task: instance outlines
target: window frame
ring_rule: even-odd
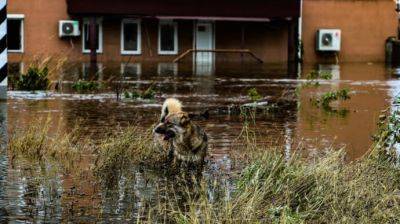
[[[99,25],[99,35],[98,39],[99,45],[98,49],[96,51],[97,54],[99,54],[103,53],[103,24],[102,19],[97,19],[96,22],[97,25]],[[82,23],[82,53],[87,54],[91,53],[90,52],[90,49],[85,49],[85,31],[86,33],[85,25],[88,25],[88,29],[89,27],[89,23],[90,23],[89,19],[84,19]]]
[[[178,23],[174,21],[170,20],[161,20],[159,21],[158,30],[158,54],[161,55],[177,55],[179,50],[178,41]],[[174,29],[174,50],[170,51],[167,51],[161,50],[161,26],[163,25],[173,25]]]
[[[142,45],[141,39],[142,35],[141,34],[141,20],[139,19],[125,19],[121,20],[121,28],[120,41],[121,51],[121,55],[140,55],[142,54],[142,50],[141,43]],[[136,24],[137,26],[137,50],[135,51],[129,50],[125,50],[124,36],[125,32],[124,25],[126,24]]]
[[[24,43],[25,39],[24,32],[24,27],[25,23],[24,18],[25,20],[25,15],[23,14],[7,14],[7,20],[19,20],[21,23],[20,31],[21,39],[21,48],[18,50],[11,50],[8,48],[7,47],[7,52],[12,53],[24,53],[25,44]]]

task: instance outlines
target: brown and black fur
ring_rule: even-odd
[[[172,108],[177,105],[167,105],[164,103],[161,120],[154,130],[156,143],[161,148],[168,151],[173,158],[174,165],[176,165],[182,162],[190,164],[203,164],[207,153],[208,141],[207,136],[203,129],[192,121],[188,113],[173,109],[167,109]],[[180,101],[171,101],[169,98],[167,101],[175,103]]]

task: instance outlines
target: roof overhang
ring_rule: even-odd
[[[207,0],[124,0],[66,0],[68,7],[68,13],[75,16],[126,16],[149,17],[161,18],[184,19],[200,19],[219,20],[242,21],[269,21],[270,19],[285,18],[292,18],[299,17],[300,13],[300,0]]]

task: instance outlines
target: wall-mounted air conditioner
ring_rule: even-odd
[[[71,20],[60,20],[59,23],[59,37],[73,37],[80,36],[79,23],[79,21]]]
[[[317,39],[316,47],[317,51],[327,51],[336,52],[340,51],[341,47],[341,30],[337,29],[321,29],[317,31],[317,36],[316,41]]]

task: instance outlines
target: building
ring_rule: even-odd
[[[156,61],[171,62],[181,54],[191,49],[200,49],[215,50],[219,49],[230,50],[247,49],[255,56],[265,62],[285,62],[294,58],[296,40],[295,31],[300,13],[300,5],[298,0],[263,0],[233,1],[223,0],[213,1],[209,0],[199,1],[175,0],[168,1],[154,0],[141,1],[117,0],[112,1],[102,0],[37,0],[33,1],[15,0],[10,0],[8,9],[9,17],[9,44],[10,60],[21,60],[39,55],[66,56],[75,60],[89,60],[90,47],[89,38],[89,22],[95,21],[97,28],[96,36],[97,42],[97,57],[99,61],[124,60],[130,57],[137,61]],[[79,20],[82,34],[78,37],[66,38],[59,38],[58,21],[68,19]],[[199,60],[233,61],[238,60],[255,60],[251,55],[234,53],[220,53],[214,54],[203,52],[197,55]],[[193,60],[190,55],[182,60]]]
[[[199,61],[254,61],[258,58],[267,63],[281,63],[292,62],[296,60],[298,45],[302,43],[304,63],[313,63],[338,61],[342,62],[365,61],[379,62],[384,60],[384,47],[386,38],[396,34],[397,20],[394,0],[250,0],[246,1],[212,0],[195,1],[185,0],[148,0],[144,1],[134,0],[37,0],[33,1],[19,0],[9,0],[8,12],[9,24],[9,61],[28,60],[39,55],[58,57],[66,57],[70,60],[83,61],[90,61],[90,39],[95,39],[97,51],[96,57],[97,61],[125,61],[129,59],[140,62],[171,62],[187,51],[203,49],[208,51],[195,54],[190,53],[181,60],[188,61],[195,59]],[[319,53],[315,50],[316,32],[322,28],[331,28],[340,29],[342,33],[342,50],[336,55]],[[77,37],[59,38],[59,20],[79,20],[81,35]],[[96,24],[97,30],[90,38],[89,23]],[[221,53],[209,53],[208,50],[221,50]],[[251,54],[240,52],[245,49]]]
[[[336,28],[341,30],[342,36],[341,50],[338,54],[338,62],[385,62],[385,42],[388,37],[397,35],[398,16],[395,10],[396,6],[394,0],[303,0],[302,11],[302,40],[304,48],[304,61],[307,63],[315,63],[334,62],[337,60],[331,55],[327,55],[321,54],[315,51],[315,35],[318,29],[323,28]]]

